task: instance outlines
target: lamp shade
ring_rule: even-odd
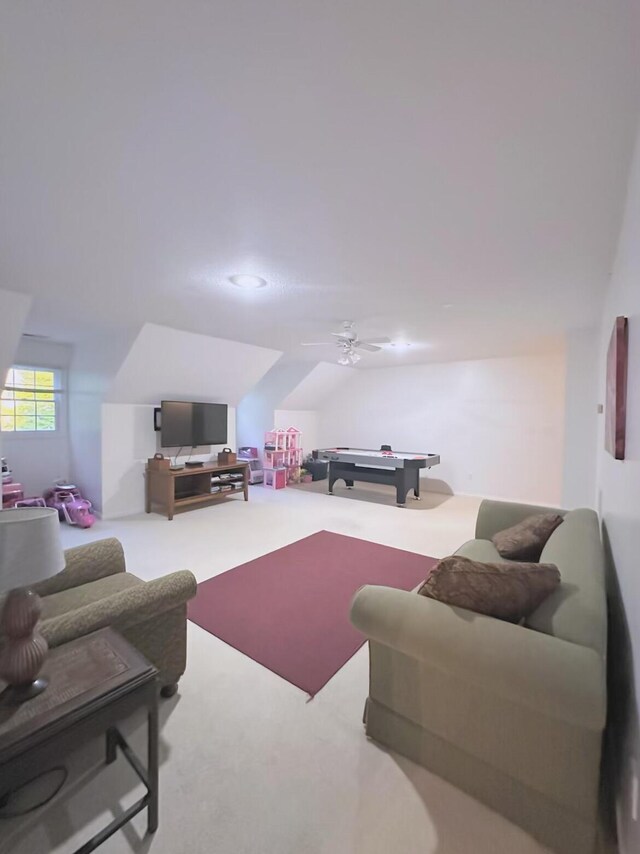
[[[60,537],[58,513],[54,508],[31,507],[27,508],[8,509],[0,511],[0,593],[19,586],[30,585],[56,574],[64,568],[65,560]]]

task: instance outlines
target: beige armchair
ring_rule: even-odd
[[[176,693],[178,680],[186,668],[186,621],[187,603],[196,593],[196,580],[192,573],[184,569],[150,582],[145,582],[126,571],[123,549],[118,539],[110,538],[66,550],[66,567],[58,574],[32,587],[42,598],[43,609],[41,630],[51,648],[110,625],[133,644],[158,669],[162,695],[166,697]]]

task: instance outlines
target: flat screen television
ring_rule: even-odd
[[[206,445],[226,444],[228,440],[227,431],[227,412],[228,408],[226,404],[173,401],[161,401],[161,422],[160,427],[162,447],[192,447]]]

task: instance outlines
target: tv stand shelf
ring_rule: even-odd
[[[169,520],[173,520],[174,512],[180,509],[191,509],[209,504],[221,498],[243,492],[244,500],[248,502],[249,467],[247,462],[241,461],[233,464],[224,465],[206,464],[202,467],[193,467],[176,470],[145,468],[145,509],[148,514],[155,508],[166,515]],[[212,493],[212,478],[216,478],[223,474],[242,474],[242,490],[234,485],[233,489]]]

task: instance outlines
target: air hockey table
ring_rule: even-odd
[[[312,456],[316,459],[328,462],[328,492],[333,495],[333,487],[336,481],[342,479],[348,488],[352,488],[355,481],[387,484],[395,487],[397,506],[405,506],[407,494],[412,490],[414,499],[420,500],[420,470],[430,468],[440,463],[440,458],[438,454],[391,451],[387,445],[380,450],[376,450],[342,447],[314,450]]]

